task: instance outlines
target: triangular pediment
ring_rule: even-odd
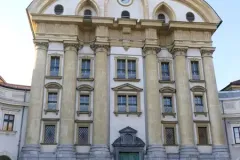
[[[119,131],[119,133],[132,133],[136,134],[138,132],[136,130],[128,126],[128,127],[125,128]]]
[[[128,83],[112,88],[114,91],[130,91],[141,92],[143,89],[140,88],[135,86]]]

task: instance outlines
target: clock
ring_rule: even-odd
[[[133,0],[118,0],[119,3],[124,6],[128,6],[132,4]]]

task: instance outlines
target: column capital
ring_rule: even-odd
[[[214,54],[215,48],[216,47],[210,47],[208,48],[201,48],[200,50],[202,57],[212,57],[213,52]]]
[[[64,50],[67,51],[69,50],[78,51],[80,47],[81,48],[83,46],[78,43],[79,42],[73,41],[64,41]]]
[[[35,47],[38,49],[40,49],[47,50],[49,45],[49,42],[45,40],[34,40]]]
[[[172,53],[173,57],[173,58],[177,56],[186,56],[186,55],[188,48],[189,47],[186,47],[182,46],[184,47],[180,46],[174,46],[168,50],[170,51],[168,52]]]
[[[142,50],[143,50],[143,55],[144,57],[150,54],[152,54],[157,55],[161,50],[162,49],[158,46],[144,46]]]
[[[105,52],[103,51],[108,52],[109,48],[110,48],[109,44],[105,43],[99,43],[93,42],[93,44],[92,42],[90,46],[91,48],[94,52]]]

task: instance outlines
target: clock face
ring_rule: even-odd
[[[131,4],[133,0],[118,0],[118,2],[122,5],[126,6]]]

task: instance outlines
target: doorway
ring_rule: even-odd
[[[139,153],[135,152],[136,153],[132,152],[120,152],[119,155],[119,160],[140,160]]]

